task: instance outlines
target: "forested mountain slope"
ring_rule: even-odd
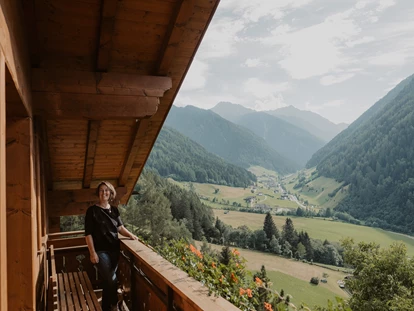
[[[163,177],[171,177],[176,180],[181,181],[188,181],[226,185],[238,187],[246,187],[256,181],[255,175],[243,168],[228,163],[218,156],[208,152],[201,146],[168,126],[164,126],[161,131],[154,146],[145,167],[155,170]]]
[[[295,171],[298,167],[298,165],[283,157],[272,148],[262,139],[247,129],[237,125],[223,118],[211,111],[201,109],[191,106],[180,108],[173,106],[169,113],[168,117],[165,124],[177,130],[181,133],[203,146],[206,150],[219,156],[231,163],[246,168],[256,165],[272,170],[276,171],[282,174]]]
[[[381,111],[384,107],[393,101],[396,97],[413,79],[414,75],[412,75],[401,82],[384,97],[377,102],[364,113],[356,120],[327,144],[313,155],[311,159],[307,164],[307,168],[309,168],[317,165],[325,158],[329,158],[332,153],[335,153],[346,145],[352,142],[352,135],[362,126],[369,123],[371,118]]]
[[[266,141],[269,145],[283,156],[299,164],[303,168],[312,155],[323,146],[325,142],[309,133],[309,132],[290,123],[281,119],[263,112],[254,112],[240,117],[237,123],[247,128]]]
[[[320,175],[337,179],[351,185],[349,186],[349,195],[337,206],[337,210],[349,212],[354,217],[366,220],[368,224],[406,233],[414,233],[414,80],[411,76],[399,85],[346,130],[325,147],[319,151],[317,169]],[[315,163],[315,158],[309,164]]]
[[[217,105],[210,109],[212,111],[219,115],[225,119],[230,121],[234,123],[237,123],[240,118],[247,114],[255,112],[255,110],[247,108],[241,105],[228,102],[219,102]]]

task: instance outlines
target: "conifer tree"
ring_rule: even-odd
[[[274,235],[277,240],[279,237],[279,232],[273,220],[273,218],[269,211],[266,215],[266,216],[264,221],[263,230],[266,234],[267,239],[270,241],[272,238]]]

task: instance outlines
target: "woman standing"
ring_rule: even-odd
[[[99,203],[89,207],[86,213],[85,220],[85,236],[90,255],[90,259],[92,263],[97,265],[98,270],[103,280],[102,307],[103,311],[111,311],[118,310],[117,307],[118,300],[117,295],[117,278],[116,274],[120,250],[120,242],[118,238],[118,233],[126,237],[137,240],[137,237],[127,230],[124,226],[121,220],[118,208],[109,204],[116,196],[116,192],[112,184],[106,181],[102,181],[97,188],[96,193],[99,198]]]

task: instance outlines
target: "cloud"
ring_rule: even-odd
[[[179,92],[177,97],[174,102],[174,106],[183,107],[189,105],[195,106],[199,108],[206,109],[210,109],[214,107],[218,103],[221,101],[231,102],[236,103],[240,103],[240,98],[227,94],[216,94],[212,95],[211,93],[204,92],[194,93],[196,92],[188,93]]]
[[[396,0],[380,0],[379,3],[379,4],[376,10],[377,12],[381,12],[397,4]]]
[[[408,56],[405,51],[393,51],[391,52],[387,52],[380,54],[377,55],[369,59],[369,63],[372,65],[383,66],[391,66],[389,67],[401,66],[405,64],[407,60]]]
[[[259,59],[261,58],[249,58],[242,64],[240,65],[243,67],[253,68],[258,67],[266,67],[270,66]]]
[[[336,75],[337,76],[329,75],[325,76],[320,79],[320,83],[325,86],[331,85],[334,84],[341,83],[355,76],[355,74],[353,73],[346,73],[348,74]]]
[[[241,17],[242,19],[247,21],[251,23],[256,23],[261,19],[265,17],[269,17],[275,20],[279,20],[286,15],[289,10],[296,9],[308,5],[315,0],[262,0],[258,1],[246,0],[226,0],[221,2],[220,8],[225,10],[229,10]]]
[[[213,58],[222,58],[227,57],[237,52],[237,50],[235,47],[236,43],[240,41],[238,34],[240,32],[245,28],[245,24],[242,20],[234,19],[227,17],[225,17],[215,21],[210,26],[206,34],[201,47],[200,52],[196,55],[203,60]]]
[[[209,66],[205,63],[197,59],[195,59],[192,63],[192,64],[188,73],[184,81],[183,85],[181,89],[183,91],[188,91],[200,89],[205,87],[207,80]]]
[[[287,91],[291,88],[288,82],[278,83],[273,83],[262,81],[257,78],[250,78],[244,83],[243,87],[244,91],[254,97],[254,109],[259,111],[264,110],[270,110],[275,109],[286,106],[288,105],[285,102],[281,93]]]
[[[363,44],[370,43],[376,40],[375,39],[373,36],[365,36],[361,38],[355,40],[349,41],[345,43],[347,47],[351,47],[351,48],[355,46]]]

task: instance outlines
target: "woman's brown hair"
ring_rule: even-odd
[[[114,200],[114,199],[116,196],[116,191],[114,187],[110,182],[106,181],[103,181],[99,183],[96,189],[96,194],[99,198],[99,192],[100,188],[102,185],[106,185],[110,191],[111,193],[109,200],[110,201]]]

